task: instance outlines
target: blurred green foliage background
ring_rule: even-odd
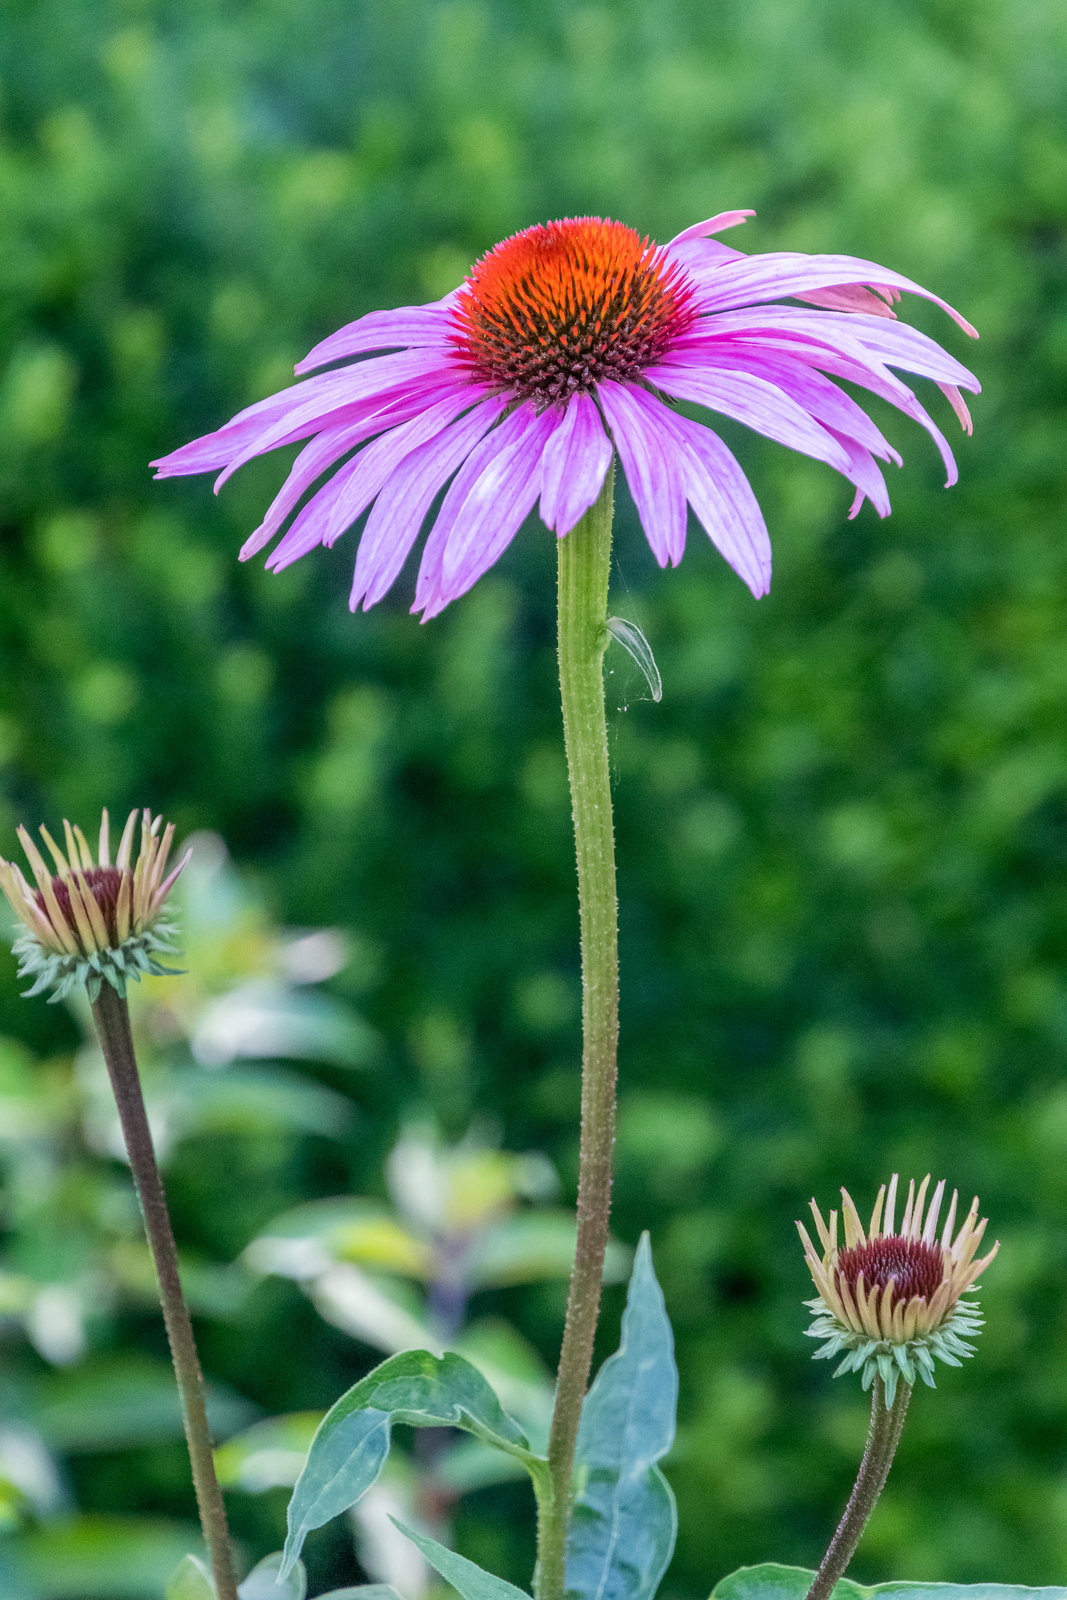
[[[763,1559],[816,1563],[863,1445],[866,1400],[809,1358],[794,1216],[844,1182],[865,1206],[889,1172],[941,1174],[981,1200],[1004,1247],[987,1280],[980,1357],[917,1397],[892,1480],[856,1563],[857,1576],[1057,1583],[1067,1569],[1067,576],[1063,520],[1067,318],[1067,12],[1057,0],[539,0],[6,0],[0,18],[0,851],[14,853],[14,827],[148,803],[190,831],[217,829],[236,861],[190,902],[189,976],[147,996],[141,1015],[176,1216],[222,1434],[322,1410],[389,1346],[357,1313],[331,1315],[309,1274],[252,1271],[246,1249],[279,1215],[318,1198],[358,1195],[389,1234],[386,1156],[416,1122],[449,1146],[542,1152],[562,1187],[489,1189],[480,1220],[569,1204],[575,1180],[578,1016],[575,894],[553,660],[554,551],[536,524],[465,600],[424,629],[407,615],[412,578],[369,616],[346,611],[354,536],[274,578],[235,557],[284,471],[281,461],[254,462],[214,501],[206,479],[152,484],[146,463],[283,383],[312,342],[369,309],[439,297],[492,242],[539,219],[586,212],[619,217],[661,239],[717,209],[755,206],[739,247],[858,253],[907,273],[959,305],[983,333],[975,348],[925,303],[903,309],[977,370],[986,388],[950,494],[925,435],[896,416],[879,419],[905,454],[890,522],[846,521],[850,490],[828,470],[725,428],[761,495],[775,547],[775,586],[758,605],[695,529],[681,569],[660,573],[621,494],[613,606],[648,634],[666,689],[654,706],[622,652],[610,659],[624,991],[616,1235],[628,1245],[648,1225],[676,1331],[682,1380],[680,1439],[668,1467],[682,1518],[667,1600],[697,1600],[731,1566]],[[192,1507],[137,1225],[78,1015],[19,1002],[12,961],[0,964],[0,1129],[4,1152],[0,1475],[8,1599],[152,1596],[191,1537]],[[553,1222],[534,1267],[470,1280],[470,1307],[537,1389],[557,1347],[564,1292]],[[525,1584],[533,1545],[526,1489],[472,1473],[435,1492],[463,1552]],[[285,1468],[230,1496],[249,1559],[281,1543]],[[349,1533],[337,1526],[308,1543],[313,1590],[360,1577]],[[281,927],[340,929],[345,953],[293,973]],[[220,1050],[208,1023],[250,998],[268,1022]],[[602,1350],[614,1347],[620,1298],[609,1291]]]

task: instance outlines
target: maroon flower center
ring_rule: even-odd
[[[600,380],[632,381],[645,367],[655,364],[693,320],[692,290],[681,271],[661,250],[621,223],[594,218],[575,218],[531,227],[496,246],[473,267],[458,297],[452,341],[479,381],[505,385],[519,394],[547,404],[564,400],[579,389],[589,390]]]
[[[861,1273],[868,1293],[874,1287],[884,1288],[891,1282],[895,1283],[894,1302],[922,1296],[927,1302],[944,1279],[944,1257],[941,1249],[918,1240],[893,1235],[872,1239],[866,1244],[841,1251],[837,1261],[836,1279],[839,1284],[843,1280],[854,1293]]]
[[[131,874],[119,868],[96,866],[84,870],[82,877],[101,912],[107,930],[109,945],[115,947],[120,943],[116,915],[119,895],[123,879]],[[77,935],[78,925],[72,908],[69,879],[58,876],[52,878],[52,888],[64,917],[72,931]],[[47,918],[47,913],[42,894],[38,890],[36,897],[38,905]]]

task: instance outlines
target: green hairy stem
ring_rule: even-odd
[[[840,1522],[807,1596],[807,1600],[827,1600],[839,1579],[844,1575],[885,1484],[902,1430],[913,1386],[899,1381],[893,1405],[886,1408],[883,1381],[876,1376],[873,1385],[872,1409],[865,1451],[852,1493]]]
[[[580,1160],[576,1252],[569,1292],[548,1451],[551,1492],[540,1497],[536,1600],[562,1600],[565,1584],[565,1545],[572,1490],[572,1466],[581,1408],[589,1378],[598,1316],[611,1195],[618,1030],[617,898],[603,675],[613,506],[613,468],[596,503],[569,534],[558,541],[558,654],[564,731],[576,845],[581,939],[583,1045]]]

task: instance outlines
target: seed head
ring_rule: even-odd
[[[22,926],[12,946],[20,961],[19,976],[35,979],[27,997],[51,990],[50,1001],[58,1001],[84,981],[94,1002],[105,979],[123,996],[128,978],[140,979],[142,971],[162,976],[175,970],[160,964],[159,955],[174,953],[173,926],[161,916],[167,895],[189,858],[190,851],[164,876],[175,830],[145,809],[141,815],[139,853],[131,860],[138,813],[130,812],[113,863],[110,856],[109,817],[103,810],[96,860],[81,829],[64,821],[64,849],[60,849],[44,826],[39,830],[56,868],[53,875],[25,827],[17,830],[37,887],[31,887],[19,866],[0,858],[0,887]]]
[[[841,1189],[845,1247],[838,1248],[838,1212],[832,1211],[826,1224],[814,1200],[810,1203],[822,1251],[820,1255],[802,1224],[797,1224],[818,1297],[806,1303],[814,1316],[807,1335],[825,1341],[815,1353],[815,1359],[844,1355],[834,1373],[861,1370],[864,1389],[879,1375],[885,1386],[886,1405],[892,1405],[899,1376],[912,1385],[918,1377],[933,1388],[934,1357],[956,1366],[975,1351],[965,1340],[976,1336],[983,1322],[976,1301],[962,1299],[997,1253],[999,1242],[981,1259],[975,1259],[988,1219],[979,1220],[977,1197],[955,1235],[958,1195],[954,1190],[940,1239],[936,1230],[946,1183],[938,1183],[924,1220],[929,1174],[917,1188],[911,1180],[899,1232],[894,1225],[898,1180],[895,1174],[888,1186],[881,1186],[866,1233],[850,1195]]]

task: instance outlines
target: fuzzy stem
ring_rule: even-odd
[[[132,1041],[127,1003],[106,980],[91,1008],[111,1082],[158,1279],[163,1315],[181,1402],[185,1432],[201,1524],[211,1561],[218,1600],[238,1600],[225,1508],[215,1471],[205,1404],[204,1382],[179,1278],[176,1248],[161,1178],[155,1158]]]
[[[873,1386],[872,1408],[865,1450],[853,1490],[843,1515],[807,1596],[807,1600],[827,1600],[838,1581],[845,1573],[885,1484],[901,1434],[913,1386],[899,1381],[892,1407],[885,1407],[883,1380],[876,1376]]]
[[[576,1253],[570,1284],[548,1451],[551,1492],[541,1498],[538,1533],[537,1600],[562,1600],[565,1586],[565,1554],[575,1442],[593,1355],[610,1210],[618,1029],[617,899],[603,673],[613,504],[613,471],[609,474],[598,500],[572,531],[558,541],[558,650],[564,732],[576,846],[581,940],[583,1058]]]

